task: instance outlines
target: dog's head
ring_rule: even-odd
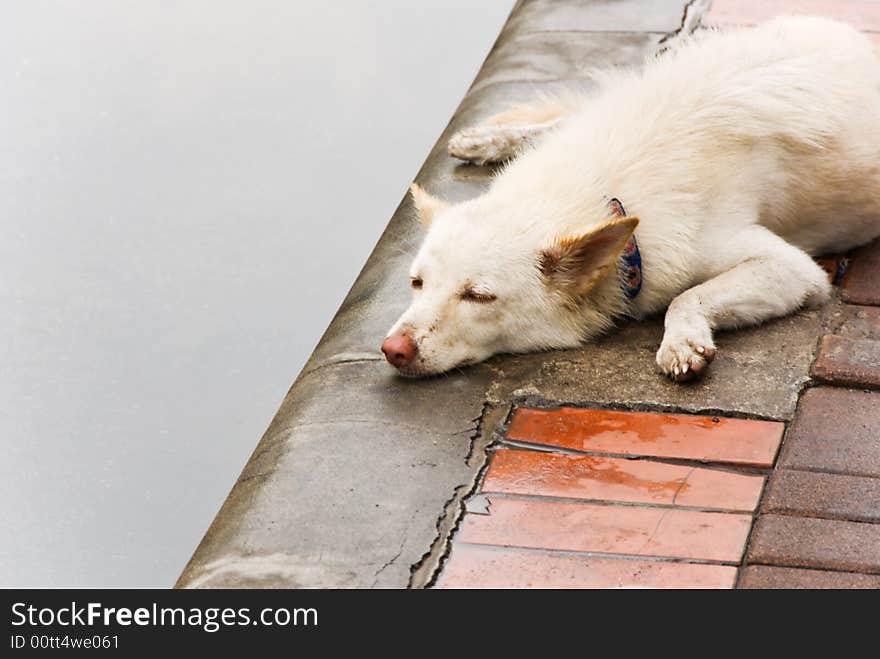
[[[504,225],[504,210],[471,201],[451,206],[413,184],[411,192],[420,221],[427,233],[409,271],[413,297],[411,304],[394,325],[381,347],[388,360],[404,376],[421,376],[435,374],[480,361],[500,352],[526,352],[575,346],[584,338],[590,294],[615,264],[639,221],[634,217],[615,218],[584,233],[536,239],[539,218],[528,227]],[[606,327],[593,327],[596,332]]]

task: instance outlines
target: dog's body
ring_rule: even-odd
[[[695,36],[645,65],[643,70],[603,74],[598,94],[544,100],[535,106],[516,108],[453,137],[449,152],[461,158],[482,162],[511,160],[482,197],[450,207],[414,186],[413,196],[429,234],[413,264],[415,299],[382,346],[390,361],[407,376],[435,373],[497,353],[571,347],[608,329],[616,317],[639,317],[668,308],[665,334],[656,359],[663,372],[678,380],[700,374],[714,355],[713,330],[757,323],[828,298],[828,278],[809,256],[845,251],[880,235],[880,58],[871,43],[853,28],[824,19],[800,17],[775,20],[756,28]],[[642,263],[641,290],[633,297],[621,292],[620,255],[634,233]],[[620,199],[629,217],[615,218],[607,205],[610,198]]]

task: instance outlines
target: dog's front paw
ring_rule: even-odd
[[[700,336],[696,333],[677,335],[671,335],[667,330],[657,354],[657,362],[663,372],[672,379],[678,382],[687,381],[699,376],[704,372],[715,356],[716,349],[712,341],[711,333],[707,332]]]

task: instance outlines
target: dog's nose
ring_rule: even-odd
[[[413,339],[408,335],[403,333],[389,335],[384,341],[381,348],[386,357],[387,361],[397,368],[402,368],[411,364],[418,354],[418,348]]]

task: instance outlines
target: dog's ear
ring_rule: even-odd
[[[575,296],[582,296],[589,292],[616,262],[639,222],[637,217],[624,217],[580,235],[560,238],[539,253],[538,265],[548,284]]]
[[[448,206],[446,202],[432,195],[419,186],[416,182],[410,186],[410,192],[421,223],[424,229],[427,230],[436,214]]]

